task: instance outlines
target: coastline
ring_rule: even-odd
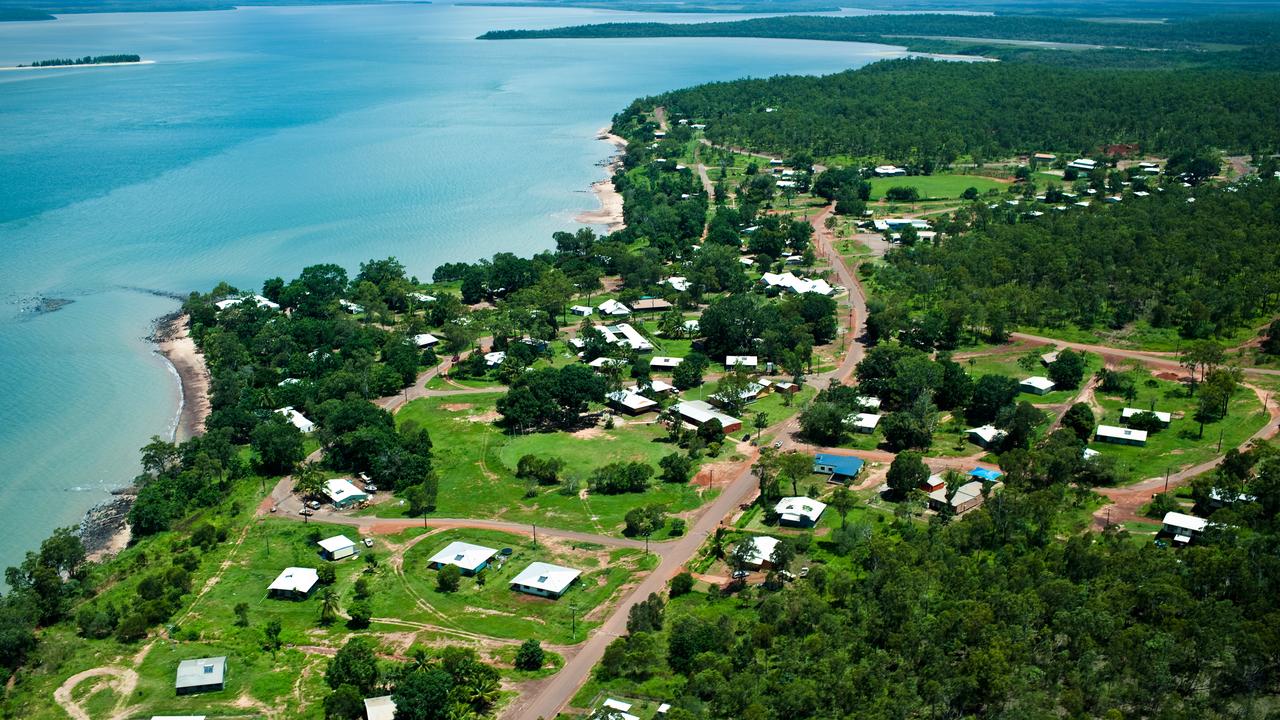
[[[155,64],[156,60],[142,60],[134,62],[88,63],[80,64],[35,66],[8,66],[0,67],[0,71],[17,71],[50,70],[79,68],[112,67],[143,65]]]
[[[626,140],[609,132],[609,128],[601,128],[595,139],[609,142],[618,153],[608,160],[605,166],[608,174],[607,178],[593,183],[590,188],[600,205],[598,210],[580,212],[573,220],[584,224],[605,225],[609,234],[625,228],[622,195],[616,190],[611,178],[621,165],[621,153],[625,151]]]

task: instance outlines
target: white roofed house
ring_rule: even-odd
[[[607,341],[613,344],[625,345],[638,352],[649,352],[653,350],[653,346],[648,339],[628,323],[620,323],[612,326],[598,326],[594,329],[603,335]]]
[[[748,567],[759,569],[771,566],[773,555],[779,540],[769,536],[753,536],[740,541],[744,543],[751,543],[745,563]]]
[[[348,300],[340,299],[338,302],[341,308],[346,312],[350,314],[359,314],[364,312],[363,306]]]
[[[390,695],[367,698],[364,702],[366,720],[394,720],[396,709],[395,703],[393,699]]]
[[[529,594],[556,599],[562,596],[581,574],[578,570],[542,562],[533,562],[509,582],[512,589]]]
[[[413,292],[408,295],[419,303],[428,303],[436,301],[436,297],[425,293],[417,292]]]
[[[1208,522],[1204,519],[1178,512],[1167,512],[1163,519],[1161,532],[1172,535],[1175,542],[1185,544],[1197,538],[1208,526]]]
[[[472,575],[486,568],[493,556],[497,554],[497,550],[490,548],[460,541],[454,541],[447,545],[428,560],[428,567],[439,570],[446,565],[453,565],[459,568],[465,575]]]
[[[637,393],[627,390],[619,390],[607,394],[606,399],[611,407],[630,415],[637,415],[654,410],[658,405],[655,401]]]
[[[356,555],[356,543],[342,534],[321,540],[317,544],[320,546],[322,555],[325,559],[333,561]]]
[[[714,418],[720,422],[722,429],[726,434],[735,432],[741,429],[743,421],[720,412],[711,405],[703,401],[692,400],[678,403],[672,406],[684,421],[696,427],[701,427]]]
[[[647,384],[630,386],[625,389],[631,392],[651,396],[655,394],[665,394],[678,392],[678,390],[675,386],[661,379],[650,379]]]
[[[651,369],[655,369],[668,370],[673,369],[683,362],[683,358],[662,356],[655,356],[651,358],[650,365]]]
[[[970,441],[984,448],[989,448],[997,444],[1005,437],[1006,433],[989,424],[982,426],[968,429],[966,435]]]
[[[296,600],[308,597],[318,582],[318,571],[312,568],[288,567],[268,586],[268,596],[275,598]]]
[[[346,479],[340,478],[326,480],[325,493],[336,508],[342,509],[368,500],[368,494]]]
[[[486,367],[496,367],[502,364],[506,358],[506,353],[503,351],[495,351],[484,354],[484,359]]]
[[[1039,395],[1043,395],[1053,390],[1055,385],[1052,381],[1045,377],[1041,376],[1033,376],[1022,380],[1019,384],[1020,389],[1024,392]]]
[[[229,308],[238,306],[246,301],[250,301],[260,308],[273,310],[277,310],[281,307],[276,303],[260,295],[250,295],[226,298],[215,303],[215,307],[220,311],[225,310]]]
[[[881,419],[880,414],[864,413],[857,413],[846,417],[845,422],[857,432],[865,434],[873,434]]]
[[[779,517],[779,525],[802,527],[814,527],[827,506],[818,500],[806,497],[784,497],[774,506],[774,511]]]
[[[854,399],[858,406],[865,410],[878,410],[882,407],[882,402],[880,398],[872,396],[856,396]]]
[[[179,663],[176,673],[175,682],[175,690],[177,695],[183,695],[216,691],[224,689],[227,660],[225,656],[184,660]]]
[[[1086,158],[1079,158],[1068,163],[1066,167],[1085,172],[1091,172],[1097,168],[1097,161]]]
[[[674,290],[678,292],[685,292],[689,290],[691,284],[689,282],[686,277],[680,276],[674,276],[662,281]]]
[[[315,429],[315,423],[308,419],[300,412],[291,406],[288,406],[275,410],[275,413],[282,415],[293,425],[300,431],[305,434],[312,433]]]
[[[758,366],[758,357],[750,355],[742,356],[730,355],[725,358],[724,364],[726,368],[741,367],[755,370]]]
[[[612,316],[627,316],[631,314],[630,308],[626,305],[614,299],[608,299],[596,307],[603,315]]]
[[[739,392],[738,401],[744,403],[749,403],[755,401],[766,389],[764,385],[755,382],[750,383]],[[709,400],[714,404],[721,407],[727,407],[735,404],[730,397],[719,393],[710,395]]]
[[[415,335],[413,338],[414,344],[419,348],[428,348],[434,346],[440,342],[439,338],[429,333],[421,333]]]
[[[581,317],[588,317],[592,315],[594,311],[593,307],[581,305],[573,305],[570,309],[571,314]]]
[[[1148,432],[1141,430],[1108,425],[1098,425],[1095,432],[1096,439],[1100,441],[1122,444],[1142,446],[1146,444]]]
[[[886,177],[904,176],[908,173],[906,170],[893,165],[882,165],[874,167],[874,172],[877,176]]]
[[[1122,409],[1121,417],[1125,421],[1129,421],[1136,416],[1142,414],[1149,414],[1155,416],[1162,425],[1167,426],[1171,423],[1172,417],[1171,413],[1167,412],[1126,407]]]

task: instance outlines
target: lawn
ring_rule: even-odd
[[[493,531],[463,529],[433,533],[407,550],[399,573],[380,572],[374,588],[373,615],[514,640],[537,638],[545,643],[566,644],[585,640],[587,631],[600,623],[617,597],[619,588],[637,573],[653,568],[654,556],[645,556],[642,550],[615,549],[542,537],[535,548],[529,537]],[[497,549],[511,548],[512,556],[482,572],[483,579],[463,576],[458,591],[446,593],[437,589],[437,571],[426,567],[429,558],[450,542],[463,541]],[[536,597],[512,590],[508,582],[534,560],[575,568],[584,573],[559,600]]]
[[[624,513],[638,505],[665,504],[672,513],[693,509],[709,498],[693,485],[656,482],[645,493],[610,495],[563,495],[557,486],[534,488],[534,497],[525,497],[527,484],[513,475],[522,454],[556,455],[566,461],[565,475],[584,481],[595,468],[608,463],[629,460],[647,462],[655,466],[658,460],[678,449],[665,442],[666,430],[652,421],[653,414],[634,420],[620,417],[612,430],[597,427],[576,433],[559,432],[511,435],[494,426],[494,404],[500,395],[487,393],[455,397],[418,399],[408,404],[397,416],[398,423],[415,422],[429,431],[434,444],[433,464],[440,479],[436,517],[494,517],[599,533],[615,533],[621,529]],[[405,516],[407,506],[394,502],[372,506],[363,513],[387,517]]]
[[[1096,399],[1105,412],[1098,423],[1121,426],[1120,415],[1124,407],[1151,408],[1172,413],[1173,419],[1169,427],[1149,434],[1146,446],[1132,446],[1093,441],[1089,445],[1106,456],[1115,458],[1122,472],[1132,481],[1158,476],[1207,461],[1243,443],[1268,420],[1256,395],[1248,389],[1240,388],[1231,400],[1228,415],[1224,420],[1205,426],[1201,438],[1198,424],[1193,418],[1197,399],[1188,397],[1182,384],[1151,378],[1138,383],[1136,399],[1131,402],[1121,397],[1098,394]]]
[[[1008,183],[981,176],[941,174],[941,175],[871,178],[871,200],[881,200],[888,189],[894,187],[916,187],[922,199],[939,198],[959,198],[967,188],[973,187],[983,194],[992,189],[1003,190],[1009,187]]]
[[[1012,377],[1020,381],[1031,376],[1047,376],[1049,370],[1039,362],[1039,356],[1052,350],[1047,347],[1038,347],[1029,352],[1025,351],[984,355],[957,360],[975,380],[982,375],[997,374]],[[1073,389],[1054,390],[1042,395],[1037,395],[1027,392],[1020,393],[1016,401],[1026,401],[1036,405],[1064,403],[1079,395],[1079,388]],[[1101,357],[1092,353],[1086,353],[1086,365],[1083,377],[1086,381],[1102,367]],[[1032,356],[1036,358],[1028,371],[1019,361]]]

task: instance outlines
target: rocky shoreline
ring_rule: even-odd
[[[87,511],[79,526],[78,533],[90,560],[98,561],[115,554],[126,547],[130,539],[131,535],[127,520],[134,501],[133,488],[113,492],[115,497],[97,505]]]

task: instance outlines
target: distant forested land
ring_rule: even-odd
[[[0,22],[9,21],[35,21],[52,20],[57,19],[52,15],[44,12],[23,7],[0,7]]]
[[[803,151],[826,157],[838,155],[946,165],[961,157],[992,157],[1043,149],[1088,153],[1106,143],[1136,143],[1149,152],[1209,147],[1230,151],[1249,151],[1280,146],[1280,129],[1275,109],[1280,98],[1280,75],[1229,70],[1194,71],[1077,69],[1025,63],[963,63],[916,59],[878,62],[860,69],[823,77],[791,76],[707,84],[636,101],[628,113],[662,104],[675,116],[707,123],[706,135],[712,142],[784,154]]]
[[[612,23],[540,30],[491,31],[480,37],[484,39],[665,37],[759,37],[848,41],[884,42],[897,37],[899,44],[910,36],[941,38],[980,38],[1143,48],[1179,49],[1198,48],[1206,44],[1244,46],[1280,45],[1280,17],[1275,15],[1240,18],[1205,18],[1163,23],[1105,23],[1058,17],[986,16],[943,14],[917,14],[844,17],[796,16],[763,18],[731,22],[676,24],[652,23]]]
[[[970,229],[936,246],[922,243],[890,252],[875,272],[878,305],[872,317],[879,336],[891,337],[914,328],[955,323],[965,327],[1064,326],[1121,328],[1140,319],[1156,327],[1177,327],[1184,338],[1203,338],[1227,333],[1280,308],[1280,181],[1266,179],[1199,191],[1191,203],[1180,192],[1164,192],[1082,212],[1052,212],[1032,220],[1011,223],[1003,206],[993,209],[979,203],[964,212],[972,215]]]
[[[105,13],[120,12],[162,12],[228,10],[238,6],[283,6],[374,4],[389,0],[0,0],[0,20],[32,20],[55,19],[51,14]],[[413,0],[413,4],[430,4],[424,0]]]
[[[115,55],[87,56],[79,58],[59,58],[42,60],[34,62],[29,65],[18,67],[48,67],[71,66],[117,63],[136,63],[141,61],[141,56],[134,54],[113,54]]]

